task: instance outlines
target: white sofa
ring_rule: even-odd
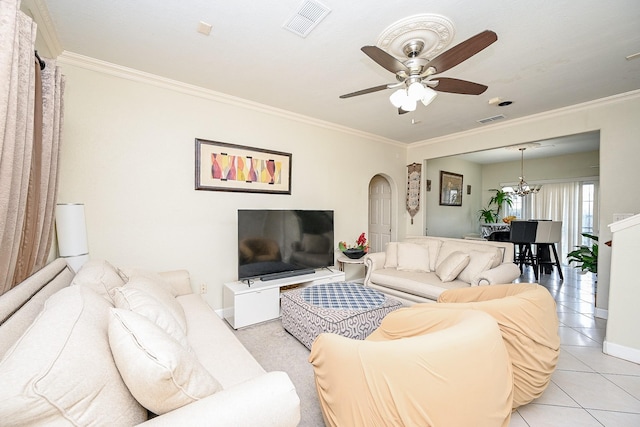
[[[274,426],[296,426],[300,419],[300,401],[293,384],[285,372],[266,372],[240,343],[226,325],[199,295],[192,292],[188,271],[180,271],[158,274],[132,270],[123,272],[102,261],[90,261],[75,275],[63,259],[58,259],[0,297],[0,417],[2,425],[103,425],[107,426],[158,425]]]
[[[426,236],[410,236],[401,242],[392,242],[387,245],[385,252],[371,253],[366,255],[364,261],[366,268],[365,285],[402,300],[406,304],[425,302],[435,302],[444,290],[473,286],[510,283],[522,274],[514,261],[514,253],[513,244],[509,242],[494,242]]]

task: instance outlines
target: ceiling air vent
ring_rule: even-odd
[[[284,24],[284,28],[302,37],[306,37],[320,22],[324,18],[332,11],[326,6],[319,2],[312,0],[304,0],[296,11]]]
[[[482,119],[478,120],[479,123],[484,124],[500,120],[505,119],[505,116],[501,114],[499,115],[498,115]]]

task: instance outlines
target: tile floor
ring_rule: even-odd
[[[559,281],[556,270],[551,274],[543,274],[537,282],[549,289],[557,303],[557,310],[560,323],[561,352],[556,370],[552,377],[552,382],[541,397],[529,404],[518,409],[512,416],[510,427],[640,427],[640,365],[606,355],[602,351],[602,344],[605,337],[606,320],[594,317],[594,284],[591,274],[581,275],[576,273],[576,268],[563,267],[564,282]],[[531,269],[527,267],[519,282],[536,282]]]

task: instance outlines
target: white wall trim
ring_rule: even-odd
[[[605,340],[603,344],[603,352],[606,354],[626,360],[632,362],[640,364],[640,350],[638,349],[632,348],[609,342]]]
[[[603,319],[608,319],[608,309],[604,309],[596,307],[594,313],[595,317]]]
[[[496,123],[473,129],[409,144],[408,147],[415,148],[449,141],[464,137],[479,135],[487,132],[514,127],[547,118],[556,118],[562,115],[571,114],[596,107],[600,107],[620,102],[622,100],[640,98],[640,89],[632,91],[578,104],[527,116],[520,118],[512,119],[506,122]],[[590,130],[595,131],[599,130],[598,127]]]
[[[113,76],[162,88],[210,100],[228,105],[231,105],[315,126],[400,147],[406,148],[407,144],[355,129],[266,105],[218,92],[208,89],[137,70],[67,51],[65,51],[57,58],[58,66],[70,65]]]
[[[26,9],[30,15],[38,25],[38,33],[49,50],[50,55],[55,58],[62,53],[63,49],[58,37],[56,30],[46,4],[43,0],[23,0],[21,9]]]

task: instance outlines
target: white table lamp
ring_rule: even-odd
[[[58,244],[59,256],[65,258],[70,267],[77,272],[79,269],[89,258],[84,208],[83,204],[70,203],[68,204],[57,204],[56,209],[56,227]]]

